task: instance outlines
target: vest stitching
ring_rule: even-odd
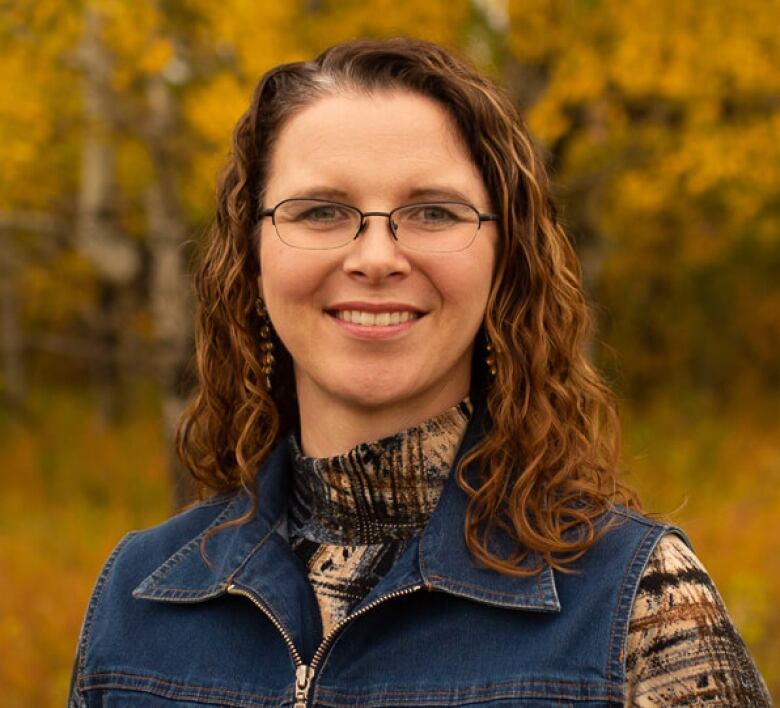
[[[594,693],[588,692],[586,698],[591,699],[605,698],[612,699],[622,695],[622,688],[611,682],[572,681],[549,679],[538,679],[522,680],[515,681],[507,681],[495,683],[489,686],[458,690],[430,689],[413,690],[387,689],[371,692],[380,695],[418,697],[422,695],[446,697],[451,696],[455,693],[460,693],[476,697],[492,695],[496,690],[511,689],[516,693],[529,696],[548,687],[564,689],[579,688],[592,689]],[[351,692],[319,686],[318,691],[318,696],[322,694],[336,698],[354,698],[368,693],[367,691]],[[583,698],[582,694],[571,693],[566,696],[574,699]]]
[[[284,515],[275,523],[270,525],[269,529],[251,549],[247,554],[238,567],[233,570],[228,577],[231,579],[235,577],[246,565],[250,560],[268,540],[271,537],[276,533],[284,521]]]
[[[172,566],[191,554],[194,548],[199,545],[200,539],[207,531],[225,519],[231,512],[232,508],[239,498],[238,496],[236,499],[226,506],[224,510],[213,519],[211,523],[187,543],[173,554],[148,577],[148,584],[152,585],[157,583],[167,572]]]
[[[79,684],[85,668],[87,648],[89,643],[89,636],[92,629],[93,621],[109,577],[114,568],[114,564],[119,554],[132,537],[139,533],[135,531],[131,531],[120,540],[107,560],[93,590],[83,624],[79,646]]]
[[[589,681],[573,681],[550,679],[522,679],[515,681],[505,681],[492,684],[484,687],[460,689],[461,693],[478,694],[487,694],[498,688],[510,688],[517,685],[529,684],[535,686],[554,686],[563,688],[588,687],[603,690],[606,684]],[[436,689],[416,690],[386,689],[381,692],[388,695],[418,695],[422,692],[428,694],[451,695],[454,690]],[[335,695],[352,696],[356,693],[325,687],[321,687],[321,692]],[[610,693],[609,689],[604,695]],[[364,690],[357,693],[365,693]]]
[[[618,624],[628,626],[628,618],[622,617],[627,595],[630,589],[629,580],[635,585],[638,580],[635,565],[637,558],[646,553],[645,561],[649,558],[649,554],[666,527],[650,524],[642,539],[637,545],[631,560],[626,569],[617,598],[617,604],[613,611],[610,633],[606,675],[609,683],[613,683],[613,665],[619,661],[621,665],[625,657],[616,656],[616,634],[619,630]],[[630,613],[632,603],[627,608]],[[649,553],[646,547],[649,543]]]
[[[428,581],[433,580],[448,582],[467,588],[471,588],[485,592],[484,586],[472,584],[465,581],[455,581],[436,574],[430,574],[427,569],[427,563],[425,558],[423,537],[421,537],[418,545],[418,549],[420,568],[424,580]],[[543,598],[544,594],[541,590],[541,575],[544,569],[536,576],[537,594],[525,594],[524,596],[530,598]],[[516,598],[518,593],[507,592],[496,590],[491,590],[487,592],[493,597]]]
[[[452,579],[437,575],[428,575],[428,579],[449,582],[456,586],[467,588],[472,588],[476,590],[480,590],[484,596],[497,596],[509,598],[517,598],[519,594],[495,590],[486,590],[484,585],[473,584],[466,581]],[[544,598],[545,594],[541,590],[536,593],[523,593],[522,597],[532,598],[530,599]],[[539,579],[537,579],[537,587],[541,589],[541,584]]]
[[[101,688],[119,688],[131,690],[138,690],[150,693],[160,692],[155,690],[155,686],[186,690],[191,689],[193,692],[190,697],[195,697],[199,694],[207,694],[233,696],[245,699],[259,698],[265,700],[277,699],[278,695],[237,691],[227,688],[212,688],[193,684],[176,682],[142,674],[136,674],[119,671],[89,674],[84,676],[85,679],[97,679],[98,683],[91,684],[86,690]],[[124,682],[110,682],[110,678],[124,678],[140,680],[152,684],[147,686],[137,685],[130,685]],[[186,697],[180,693],[176,697]],[[287,693],[286,689],[283,693]]]

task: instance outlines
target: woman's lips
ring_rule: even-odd
[[[326,311],[333,321],[343,330],[364,339],[378,339],[390,337],[403,332],[411,328],[423,317],[424,313],[409,309],[398,309],[392,308],[379,310],[374,307],[370,310],[361,308],[337,309]]]
[[[388,326],[401,324],[419,317],[419,313],[407,310],[402,310],[374,312],[362,310],[353,309],[349,310],[336,310],[333,315],[342,321],[365,326]]]

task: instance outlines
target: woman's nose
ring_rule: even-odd
[[[372,215],[366,217],[357,238],[351,243],[343,265],[345,271],[349,274],[364,278],[371,282],[377,282],[392,275],[403,275],[409,272],[411,267],[392,230],[387,216]]]

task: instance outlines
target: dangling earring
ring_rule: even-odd
[[[497,372],[496,363],[493,347],[490,341],[488,339],[486,343],[486,348],[487,354],[485,360],[488,370],[491,376],[496,376]]]
[[[273,354],[274,345],[271,339],[271,326],[266,307],[263,298],[259,296],[256,300],[256,307],[257,313],[262,322],[260,330],[262,356],[261,361],[262,366],[261,370],[265,377],[265,384],[266,390],[270,392],[272,387],[271,378],[273,371],[273,365],[275,360]]]

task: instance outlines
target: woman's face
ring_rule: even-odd
[[[347,408],[369,414],[383,408],[406,411],[410,424],[440,412],[468,394],[473,342],[483,318],[494,266],[496,225],[484,222],[472,244],[463,251],[444,253],[425,253],[405,250],[393,237],[385,217],[369,217],[362,235],[342,247],[330,250],[302,250],[281,242],[269,217],[262,220],[260,238],[261,288],[273,326],[292,357],[301,412],[308,407],[324,415]],[[317,197],[347,203],[365,211],[389,211],[401,205],[432,199],[466,201],[482,212],[491,211],[491,203],[482,180],[445,109],[431,99],[404,90],[371,94],[348,94],[322,98],[294,116],[282,128],[274,146],[264,205],[270,207],[291,197]],[[345,321],[347,311],[372,313],[376,322],[414,317],[402,324],[372,325]],[[393,313],[408,313],[397,319]]]

